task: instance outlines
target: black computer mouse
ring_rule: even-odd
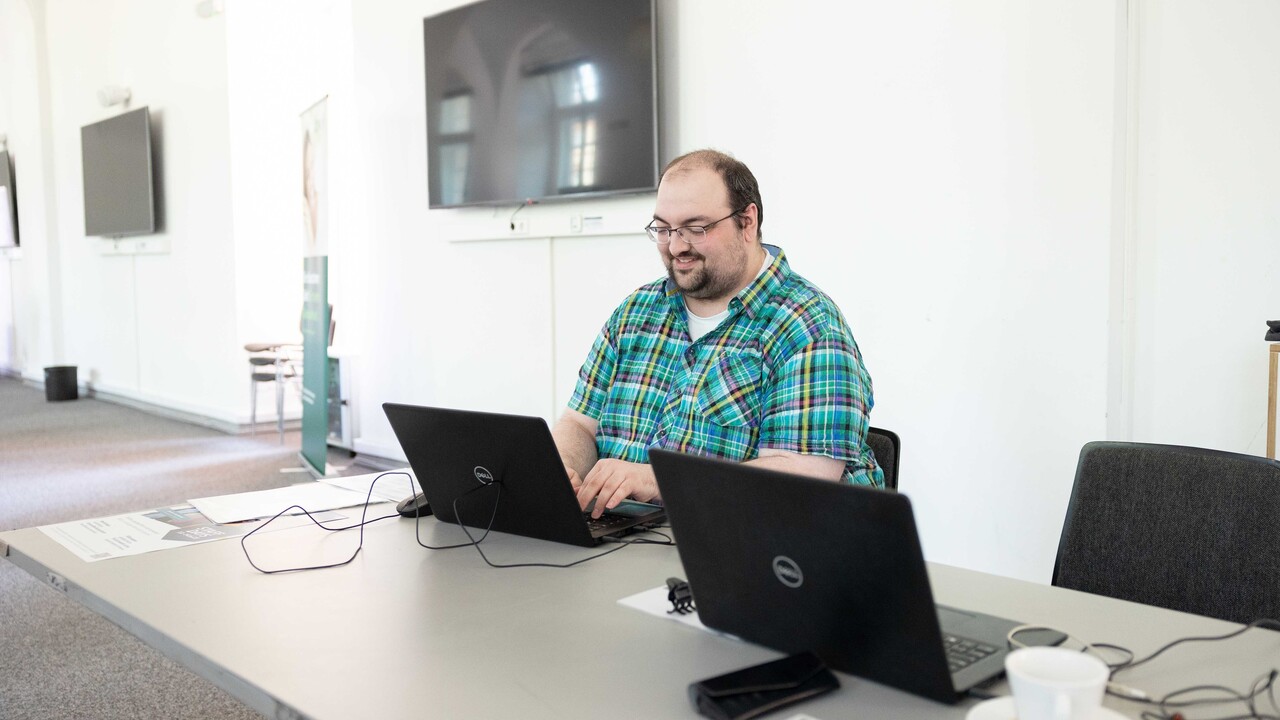
[[[397,506],[397,510],[400,515],[404,517],[411,518],[431,515],[432,511],[424,494],[415,494],[414,496],[405,500],[400,502]]]

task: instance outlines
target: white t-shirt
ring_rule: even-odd
[[[704,335],[713,330],[729,316],[730,310],[727,306],[724,311],[708,317],[699,316],[689,309],[686,301],[685,305],[687,320],[691,341],[696,341]],[[757,278],[764,273],[774,257],[766,247],[766,257],[757,273]]]

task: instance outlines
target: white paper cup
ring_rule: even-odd
[[[1006,657],[1005,668],[1012,691],[1018,720],[1091,720],[1098,715],[1110,670],[1099,658],[1074,650],[1055,647],[1032,647],[1015,650]]]

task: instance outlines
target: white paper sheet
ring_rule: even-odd
[[[191,506],[176,506],[128,514],[38,527],[38,529],[85,561],[90,562],[239,536],[249,532],[256,525],[241,525],[225,526],[214,523]]]
[[[621,605],[635,609],[657,617],[678,622],[685,625],[726,637],[735,637],[706,627],[700,620],[696,611],[686,614],[668,613],[672,608],[671,604],[667,597],[668,589],[665,585],[650,590],[644,591],[616,601]]]
[[[321,477],[318,481],[327,484],[357,492],[363,496],[369,494],[370,484],[373,483],[372,502],[385,501],[399,502],[416,494],[420,487],[410,468],[400,470],[370,473],[363,475],[340,477]]]
[[[268,490],[202,498],[188,500],[191,504],[211,520],[220,523],[227,523],[271,517],[295,504],[312,513],[320,511],[363,505],[366,499],[366,494],[319,482],[309,481],[287,487]],[[286,514],[301,514],[302,510],[295,508]]]

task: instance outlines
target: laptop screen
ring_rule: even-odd
[[[740,464],[651,449],[650,456],[701,621],[708,626],[787,653],[811,650],[834,668],[948,703],[957,698],[944,653],[936,610],[909,500],[895,493],[784,474]]]

